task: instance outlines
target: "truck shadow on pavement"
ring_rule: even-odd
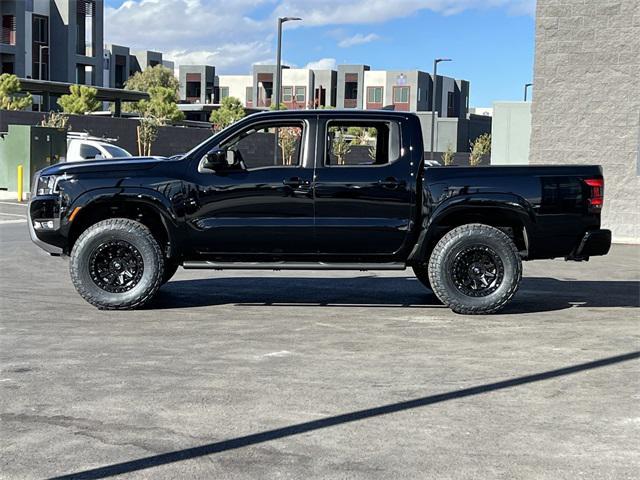
[[[49,480],[98,479],[130,473],[225,452],[284,438],[294,436],[354,422],[440,403],[511,388],[626,362],[640,358],[640,352],[634,351],[628,353],[542,372],[469,387],[461,389],[373,407],[254,433],[225,440],[145,457],[53,477]]]
[[[387,277],[367,276],[330,278],[324,277],[230,277],[172,281],[163,286],[158,297],[146,308],[153,309],[170,309],[234,304],[239,306],[354,307],[445,308],[431,291],[422,286],[414,277]],[[561,310],[576,307],[640,307],[640,281],[602,281],[560,280],[544,277],[528,277],[523,279],[520,289],[512,301],[501,313],[508,314],[519,314]]]

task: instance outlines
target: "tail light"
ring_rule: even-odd
[[[591,179],[584,179],[585,184],[589,187],[589,195],[587,200],[590,212],[595,213],[600,213],[603,206],[604,194],[604,178],[595,178]]]

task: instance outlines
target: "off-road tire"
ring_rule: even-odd
[[[180,265],[177,261],[165,260],[165,267],[162,280],[161,285],[163,285],[170,281],[177,271]]]
[[[426,288],[432,292],[432,289],[428,273],[428,263],[423,263],[425,264],[413,265],[412,269],[418,281]]]
[[[111,218],[97,223],[86,229],[77,240],[70,255],[70,272],[72,281],[77,291],[86,301],[100,309],[109,310],[127,310],[141,307],[151,300],[161,285],[164,275],[164,260],[160,246],[148,228],[139,222],[124,218]],[[91,276],[91,258],[95,251],[104,244],[111,241],[117,241],[126,242],[134,247],[139,253],[143,263],[141,278],[130,290],[119,293],[112,293],[98,286]]]
[[[518,289],[522,275],[522,263],[516,247],[510,237],[499,229],[483,224],[467,224],[455,228],[443,236],[434,249],[429,260],[428,272],[433,292],[443,303],[451,308],[454,312],[462,314],[488,314],[497,312],[505,306],[512,298]],[[457,256],[469,248],[488,248],[502,261],[502,280],[495,290],[485,296],[471,296],[464,293],[456,284],[454,278],[454,266]]]

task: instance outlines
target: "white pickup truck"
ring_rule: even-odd
[[[129,157],[133,156],[129,152],[122,148],[112,144],[99,137],[92,137],[84,135],[74,135],[70,133],[67,138],[67,153],[66,162],[74,162],[90,160],[97,160]]]

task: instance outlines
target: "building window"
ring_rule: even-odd
[[[198,80],[197,82],[193,81],[189,81],[187,82],[186,83],[186,97],[189,99],[195,98],[199,99],[201,95],[201,84]]]
[[[221,101],[226,98],[229,97],[229,87],[220,87],[219,91],[220,93],[220,98],[219,100]]]
[[[76,83],[82,85],[93,85],[93,66],[88,65],[78,64],[76,67]]]
[[[304,104],[306,100],[306,87],[295,87],[295,99],[296,103],[300,103]]]
[[[284,86],[282,91],[283,101],[283,102],[288,103],[292,102],[293,98],[293,87],[289,86]]]
[[[273,75],[269,73],[258,73],[257,76],[257,107],[270,107],[273,95]]]
[[[76,14],[76,53],[80,55],[89,56],[93,56],[93,44],[95,40],[94,30],[96,10],[95,0],[78,0]]]
[[[253,102],[253,87],[246,87],[245,91],[246,103],[247,106],[251,106]]]
[[[409,87],[405,86],[401,86],[403,87],[394,87],[394,103],[409,103]]]
[[[14,15],[2,15],[2,33],[0,37],[0,43],[5,44],[11,45],[15,45],[16,41],[16,20]]]
[[[367,102],[369,103],[382,104],[383,100],[383,87],[367,87]]]
[[[454,92],[448,92],[447,101],[447,117],[456,117],[457,115],[455,103],[455,96]]]
[[[32,74],[32,78],[47,80],[49,79],[49,67],[48,26],[48,17],[37,15],[32,15]]]

